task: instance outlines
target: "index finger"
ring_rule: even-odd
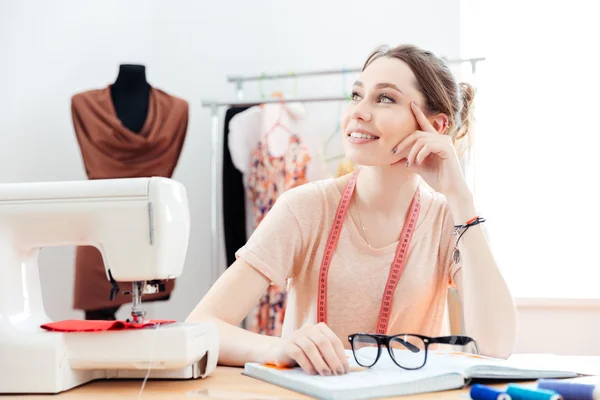
[[[421,136],[420,131],[416,131],[402,139],[393,149],[391,153],[402,157],[398,159],[406,158],[411,148],[419,138]]]
[[[436,130],[430,122],[417,104],[413,101],[412,103],[411,101],[411,108],[422,131],[426,131],[436,133],[438,132]]]
[[[349,371],[349,364],[348,359],[345,352],[344,346],[339,338],[327,325],[323,324],[318,324],[319,328],[323,335],[329,339],[338,358],[342,364],[347,374]]]

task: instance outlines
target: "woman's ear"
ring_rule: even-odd
[[[439,114],[429,120],[434,128],[435,128],[438,133],[443,134],[447,134],[447,129],[449,125],[449,118],[444,114]]]

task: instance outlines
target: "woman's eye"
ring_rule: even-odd
[[[387,102],[395,103],[394,99],[385,94],[383,94],[379,96],[380,101],[388,103]]]
[[[357,92],[353,92],[351,95],[351,100],[355,101],[359,99],[360,97],[360,96]]]

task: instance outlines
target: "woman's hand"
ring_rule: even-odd
[[[291,338],[282,340],[281,345],[274,348],[272,354],[267,358],[267,362],[282,367],[290,367],[298,365],[305,371],[310,374],[318,374],[327,376],[332,375],[342,375],[349,372],[349,364],[342,344],[340,340],[330,329],[325,323],[320,323],[315,325],[307,325],[294,332]]]
[[[430,122],[419,107],[413,102],[411,108],[419,125],[420,129],[405,138],[394,148],[393,153],[398,155],[398,160],[394,163],[400,168],[410,168],[421,176],[426,183],[435,190],[447,196],[462,193],[469,190],[463,175],[459,160],[456,153],[454,145],[450,137],[437,131]]]

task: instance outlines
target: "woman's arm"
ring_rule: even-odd
[[[495,261],[480,224],[470,227],[460,240],[459,249],[462,260],[462,267],[454,276],[462,302],[466,334],[477,340],[480,350],[487,355],[504,358],[509,356],[513,350],[516,334],[516,311],[512,297]],[[421,176],[429,186],[447,198],[455,225],[462,225],[476,216],[473,198],[463,174],[453,141],[448,135],[442,134],[447,123],[438,123],[438,130],[434,127],[417,104],[413,102],[411,106],[420,129],[403,139],[393,151],[401,160],[407,159],[406,165]]]
[[[219,349],[219,365],[242,366],[247,362],[269,363],[281,366],[291,366],[298,365],[310,374],[339,375],[349,372],[349,365],[340,339],[324,324],[306,325],[299,329],[289,338],[285,339],[252,333],[237,326],[248,313],[271,283],[265,276],[240,258],[225,272],[186,319],[191,322],[213,322],[218,326],[220,344]]]
[[[250,237],[245,245],[236,252],[237,259],[217,281],[188,317],[186,321],[201,321],[214,322],[220,332],[219,363],[223,365],[242,366],[247,362],[271,363],[280,366],[293,366],[298,365],[308,372],[321,374],[346,373],[349,367],[341,340],[324,324],[308,324],[298,329],[287,337],[281,338],[255,334],[237,326],[256,304],[272,282],[283,288],[289,278],[294,276],[295,270],[305,258],[305,243],[308,239],[303,234],[293,209],[297,206],[317,222],[318,214],[314,208],[304,208],[311,203],[311,186],[304,185],[283,192]],[[288,303],[288,308],[296,305]]]
[[[476,339],[482,354],[494,357],[506,358],[512,353],[516,338],[517,321],[516,310],[512,296],[502,275],[497,265],[485,236],[482,224],[470,226],[461,238],[458,245],[462,262],[462,268],[456,273],[455,280],[460,296],[463,307],[466,334]],[[459,194],[447,196],[449,205],[455,225],[462,225],[476,216],[476,212],[472,195],[468,189]]]
[[[214,322],[218,327],[220,339],[219,363],[224,365],[237,366],[242,366],[247,362],[266,362],[267,354],[280,343],[281,338],[257,334],[243,329],[238,326],[270,285],[270,281],[265,276],[249,265],[242,259],[237,259],[217,281],[188,317],[186,321],[195,322]]]

